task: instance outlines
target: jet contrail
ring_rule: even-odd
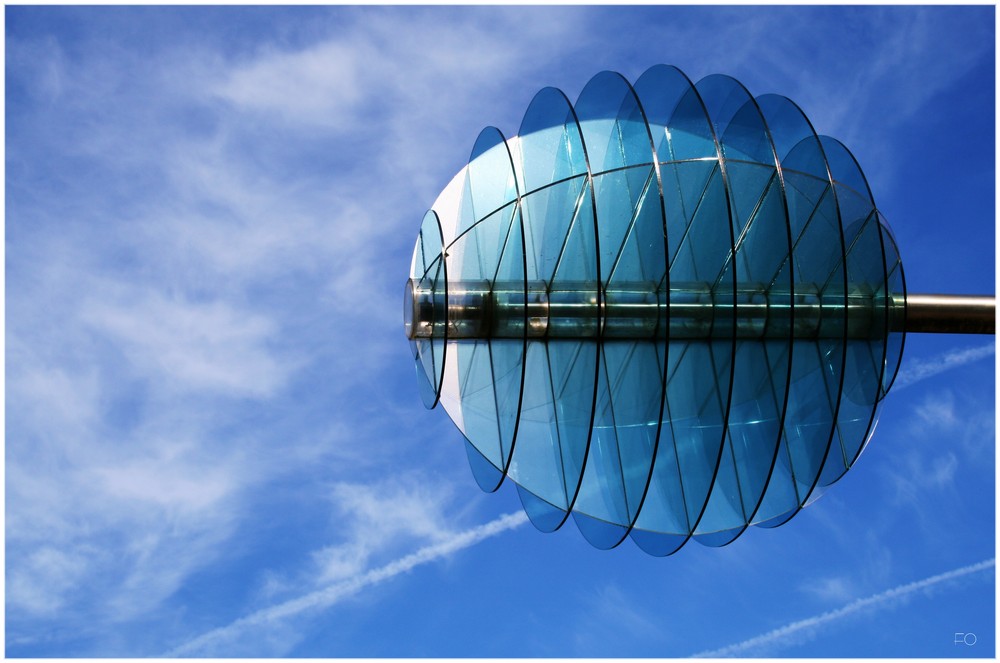
[[[995,342],[986,345],[962,350],[954,350],[934,359],[921,361],[919,360],[907,361],[900,370],[892,387],[892,391],[894,392],[950,369],[961,366],[986,357],[995,353]]]
[[[504,515],[490,522],[457,534],[439,543],[429,545],[376,569],[372,569],[354,577],[273,606],[262,609],[227,625],[208,632],[173,650],[166,657],[188,656],[217,644],[221,645],[237,637],[247,628],[257,627],[313,609],[326,608],[367,587],[379,584],[423,564],[434,561],[447,555],[463,549],[508,530],[514,529],[528,521],[523,511]]]
[[[176,648],[164,656],[173,657],[189,655],[238,636],[244,629],[292,616],[305,611],[327,607],[367,587],[378,584],[426,563],[433,561],[525,523],[528,519],[522,511],[504,515],[490,522],[458,534],[442,542],[427,546],[383,566],[277,605],[262,609],[227,625],[208,632]],[[715,657],[732,655],[756,647],[774,643],[787,635],[832,621],[872,605],[876,605],[944,581],[994,566],[994,559],[895,588],[867,598],[857,600],[839,609],[793,623],[749,640],[717,650],[696,654],[695,657]],[[980,359],[995,353],[995,344],[951,352],[933,360],[914,362],[899,372],[893,386],[894,392],[945,371]]]
[[[855,600],[840,608],[788,624],[759,636],[715,650],[703,652],[693,655],[694,658],[716,658],[743,655],[749,651],[769,646],[780,645],[783,640],[792,634],[816,628],[867,608],[878,607],[910,594],[950,580],[995,567],[995,557],[987,560],[917,581],[902,585],[868,597]]]

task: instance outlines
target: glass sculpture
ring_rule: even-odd
[[[441,403],[463,435],[474,476],[483,490],[494,491],[509,476],[533,525],[552,532],[571,516],[591,545],[610,549],[629,537],[650,555],[670,555],[691,539],[714,547],[730,543],[752,524],[770,528],[785,523],[849,470],[866,446],[899,364],[904,341],[906,298],[903,269],[892,234],[876,208],[865,177],[852,155],[838,140],[817,134],[801,110],[788,98],[771,94],[754,97],[734,78],[713,74],[694,84],[677,68],[660,65],[647,70],[633,85],[616,72],[602,72],[591,79],[573,105],[559,89],[545,87],[531,101],[517,135],[509,139],[493,126],[481,131],[469,159],[423,218],[406,287],[404,321],[426,407]]]

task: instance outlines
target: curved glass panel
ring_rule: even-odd
[[[785,183],[779,171],[770,166],[777,160],[777,149],[771,139],[780,134],[785,142],[789,141],[788,133],[800,129],[780,123],[773,127],[765,124],[765,118],[755,102],[748,99],[730,122],[722,138],[723,154],[741,154],[758,159],[760,166],[726,160],[730,186],[740,217],[749,214],[737,240],[736,269],[740,291],[751,291],[759,285],[764,289],[770,306],[779,305],[782,300],[795,300],[794,272],[790,263],[793,244]],[[787,397],[791,374],[791,351],[789,346],[794,326],[794,313],[792,309],[788,328],[767,322],[767,339],[748,339],[739,341],[737,346],[733,401],[729,419],[730,432],[747,524],[756,518],[768,486],[772,497],[789,496],[790,481],[779,471],[788,455],[782,433],[787,411]],[[736,306],[760,304],[760,298],[743,295]],[[725,536],[716,536],[716,541],[725,542]]]
[[[528,193],[521,198],[526,230],[527,278],[544,284],[548,305],[559,306],[567,296],[578,297],[580,292],[592,292],[595,299],[600,298],[598,261],[599,243],[586,152],[574,111],[561,91],[549,87],[536,94],[522,121],[520,141],[522,187]],[[549,341],[529,343],[540,350],[529,350],[527,366],[525,423],[538,433],[524,438],[527,446],[518,445],[510,476],[531,494],[562,512],[562,519],[536,505],[528,515],[539,529],[560,526],[577,495],[592,433],[599,344],[577,340],[597,332],[599,316],[597,310],[592,317],[550,318],[546,331]],[[544,464],[552,472],[551,476],[528,474],[525,468],[529,462]]]
[[[486,462],[501,472],[498,477],[489,470],[475,471],[484,466],[471,454],[470,459],[478,483],[487,491],[495,490],[502,480],[514,434],[520,387],[520,371],[524,340],[484,338],[468,338],[470,321],[451,316],[447,344],[449,363],[445,368],[440,400],[459,429]],[[503,273],[508,289],[513,280],[515,291],[523,291],[523,262],[518,231],[512,232],[512,224],[519,224],[513,205],[508,205],[482,219],[453,241],[447,252],[446,262],[452,285],[448,292],[449,307],[453,307],[482,299],[490,290],[503,264]],[[523,336],[523,319],[517,332]],[[462,204],[467,211],[471,215],[471,205]],[[473,199],[466,194],[465,201]]]
[[[605,288],[606,309],[612,311],[641,301],[657,307],[654,292],[666,272],[663,204],[650,131],[635,92],[620,74],[605,71],[591,79],[575,104],[592,170],[599,232],[601,280]],[[648,486],[657,440],[664,393],[660,356],[654,343],[605,340],[602,349],[605,393],[599,392],[595,426],[604,428],[597,445],[592,441],[584,485],[594,480],[606,489],[618,491],[611,504],[597,505],[585,499],[576,503],[576,511],[594,517],[577,521],[600,548],[616,545],[635,521]],[[612,325],[619,318],[612,315],[605,321],[604,334],[607,339],[634,333],[634,328]],[[594,494],[591,490],[581,490],[581,497]]]
[[[448,247],[446,262],[451,281],[463,285],[449,290],[449,307],[464,304],[470,295],[460,288],[475,284],[481,294],[490,292],[500,270],[502,256],[507,255],[504,277],[520,283],[523,292],[523,247],[519,246],[517,233],[511,234],[512,223],[518,222],[512,202],[517,196],[512,162],[503,134],[493,127],[487,127],[480,134],[471,153],[458,212],[457,236]],[[514,434],[517,405],[512,390],[520,387],[519,373],[520,359],[516,344],[506,343],[506,349],[498,352],[499,360],[510,365],[500,367],[505,379],[495,382],[494,353],[491,346],[497,339],[467,338],[469,321],[451,318],[448,323],[456,329],[447,345],[451,363],[446,367],[441,401],[465,437],[471,467],[478,484],[486,491],[496,490],[502,482]],[[500,412],[501,402],[506,411]]]
[[[440,395],[445,362],[447,309],[447,277],[446,268],[443,259],[443,240],[441,227],[435,212],[431,210],[426,213],[422,222],[411,266],[411,278],[417,281],[421,290],[430,292],[429,299],[422,301],[414,301],[412,305],[430,308],[431,312],[429,316],[432,329],[429,337],[419,337],[410,341],[422,400],[427,409],[435,408]]]
[[[555,436],[546,440],[552,449],[552,454],[560,459],[559,475],[562,479],[566,497],[565,507],[571,509],[579,489],[593,428],[598,364],[600,345],[592,340],[580,340],[581,335],[590,338],[596,335],[599,322],[595,311],[592,317],[561,317],[554,315],[549,319],[546,361],[549,418],[553,423]],[[598,287],[597,263],[594,254],[594,220],[592,198],[586,178],[578,178],[528,196],[527,204],[535,197],[554,193],[557,188],[583,185],[561,214],[550,213],[544,235],[554,235],[550,230],[561,227],[561,244],[551,243],[559,252],[551,262],[553,272],[540,271],[548,293],[548,304],[556,309],[565,302],[574,300],[580,291],[593,293],[596,302]],[[551,199],[550,208],[559,209]]]
[[[622,343],[606,342],[601,353],[598,372],[598,388],[592,435],[578,496],[574,506],[574,519],[584,535],[593,546],[604,549],[617,545],[623,539],[632,520],[628,509],[628,497],[616,422],[615,403],[611,396],[611,382],[616,376],[609,378],[606,355],[617,350]]]
[[[602,348],[602,358],[606,374],[608,413],[604,421],[610,420],[614,427],[614,440],[617,445],[618,469],[621,475],[626,521],[622,523],[631,527],[636,521],[644,504],[651,478],[653,463],[656,456],[661,425],[663,395],[662,352],[665,344],[646,341],[606,340]],[[591,515],[599,516],[580,505],[579,509]]]
[[[675,441],[667,412],[661,408],[658,417],[660,421],[659,436],[648,487],[638,515],[630,534],[637,545],[653,555],[667,555],[679,549],[687,539],[692,529],[683,491]],[[658,388],[662,391],[663,387],[667,343],[663,340],[648,344],[656,354],[656,358],[644,363],[649,367],[657,369]],[[662,533],[670,533],[672,536],[658,536]]]
[[[724,232],[719,234],[715,219],[729,217],[724,184],[718,162],[718,149],[702,100],[688,78],[676,68],[660,65],[648,69],[635,84],[650,130],[658,161],[668,267],[659,282],[660,319],[669,319],[670,303],[687,303],[693,295],[692,284],[713,281],[717,276],[733,246]],[[651,554],[666,555],[682,547],[702,513],[710,491],[722,445],[724,407],[719,395],[728,395],[729,371],[713,363],[713,357],[731,353],[731,344],[708,341],[693,348],[690,343],[663,341],[654,346],[661,365],[665,403],[660,415],[659,440],[645,499],[635,524],[633,540]],[[716,369],[721,375],[723,384],[716,384]],[[712,375],[709,380],[698,380],[698,376]],[[698,424],[698,416],[703,416],[705,427]],[[660,334],[667,338],[668,326]]]
[[[486,127],[481,132],[473,148],[465,174],[456,229],[456,237],[449,245],[449,259],[460,261],[464,268],[460,272],[449,262],[449,268],[452,280],[463,279],[490,279],[494,277],[511,215],[509,208],[505,215],[497,214],[501,209],[514,203],[517,197],[513,163],[507,144],[501,132],[493,127]],[[458,252],[450,250],[460,244]]]
[[[723,137],[729,131],[729,141],[728,153],[723,154],[728,158],[735,159],[740,158],[755,162],[762,162],[769,145],[759,145],[760,137],[757,132],[759,121],[754,119],[752,114],[746,111],[746,104],[752,99],[745,87],[732,77],[720,74],[713,74],[700,79],[695,85],[714,128],[716,137]],[[747,135],[743,137],[744,129]]]
[[[759,506],[778,448],[788,369],[788,354],[782,341],[736,340],[735,320],[742,306],[757,304],[749,294],[756,287],[762,301],[767,288],[791,290],[790,270],[780,270],[791,250],[790,235],[782,188],[775,164],[776,159],[766,125],[752,97],[736,80],[715,75],[696,84],[714,123],[724,158],[735,250],[714,288],[716,301],[732,300],[734,313],[729,323],[721,327],[717,318],[713,335],[731,334],[735,345],[732,391],[727,419],[727,437],[713,493],[696,535],[703,544],[724,545],[741,532]],[[783,282],[771,283],[776,274],[783,276]]]
[[[559,444],[559,456],[568,503],[571,508],[577,498],[594,426],[594,404],[597,386],[596,380],[599,351],[597,344],[578,340],[554,338],[547,343],[549,382],[551,389],[552,413]]]
[[[448,341],[448,355],[456,370],[456,379],[450,380],[447,374],[441,396],[441,402],[469,443],[475,447],[480,456],[498,471],[502,470],[506,461],[501,443],[496,394],[492,380],[493,374],[489,341],[485,339]],[[477,482],[489,492],[498,488],[502,473],[493,485],[483,476],[477,475]]]
[[[733,339],[717,340],[670,341],[666,358],[667,393],[663,416],[664,425],[669,424],[681,475],[687,521],[693,528],[704,512],[722,454],[732,375]],[[720,220],[726,225],[731,215],[725,180],[717,160],[679,162],[674,168],[663,168],[664,189],[663,196],[667,211],[667,232],[669,259],[669,307],[697,302],[700,296],[691,284],[714,284],[724,270],[733,248],[733,238],[730,230],[719,231]],[[704,130],[711,131],[705,120]]]
[[[478,220],[484,218],[505,205],[514,201],[518,196],[512,158],[503,134],[496,127],[486,127],[479,134],[470,156],[468,174],[469,188],[475,213],[474,218]]]
[[[561,90],[547,86],[536,94],[525,113],[518,133],[521,153],[519,179],[519,187],[522,195],[530,193],[541,187],[578,175],[588,173],[583,144],[572,106]]]
[[[786,159],[795,147],[804,140],[816,141],[816,135],[809,121],[799,107],[791,100],[784,96],[775,94],[767,94],[754,97],[761,114],[766,121],[774,147],[774,151],[782,168],[788,166]]]
[[[839,141],[821,135],[820,140],[829,165],[844,231],[845,261],[848,304],[845,335],[845,371],[837,424],[840,449],[834,443],[820,477],[820,485],[828,485],[836,481],[854,462],[864,445],[875,419],[877,402],[881,386],[885,352],[885,308],[874,304],[875,293],[885,284],[884,258],[874,204],[865,179],[852,155]],[[850,332],[857,328],[870,330],[867,339]]]
[[[568,515],[566,511],[547,502],[520,485],[517,485],[517,492],[523,508],[531,523],[541,532],[552,532],[560,527]]]
[[[796,513],[814,487],[829,449],[840,396],[843,357],[841,333],[819,334],[817,338],[795,338],[797,305],[801,327],[812,323],[818,303],[844,304],[843,275],[843,241],[835,197],[832,192],[826,160],[817,137],[801,110],[787,98],[777,95],[764,95],[757,100],[770,129],[780,163],[793,250],[782,270],[791,270],[793,288],[784,297],[772,289],[771,301],[790,307],[791,357],[786,408],[778,454],[766,493],[753,522],[771,528],[784,523]],[[839,278],[829,278],[832,272],[839,274]]]
[[[905,308],[906,294],[905,277],[896,242],[890,228],[879,213],[878,219],[882,236],[886,263],[886,289],[879,294],[886,299],[884,303],[889,310],[891,320],[895,317],[900,317],[905,323]],[[882,384],[881,398],[887,394],[896,377],[901,361],[905,337],[905,325],[894,325],[890,322],[889,330],[887,334],[885,368]]]
[[[490,355],[498,424],[501,457],[504,462],[502,468],[506,474],[511,461],[516,440],[522,402],[527,346],[527,311],[525,308],[523,317],[510,319],[509,323],[512,327],[511,338],[490,338],[488,344]],[[523,304],[527,291],[524,248],[520,207],[514,206],[493,284],[500,283],[508,284],[510,289],[505,296],[513,302],[503,301],[505,305]]]
[[[503,482],[504,474],[494,463],[485,457],[469,439],[465,436],[465,447],[471,470],[476,481],[480,488],[485,492],[495,492]]]
[[[689,539],[688,534],[671,534],[660,531],[652,531],[634,527],[629,533],[630,537],[637,546],[647,554],[660,557],[671,555],[681,548]]]
[[[581,93],[574,107],[579,122],[591,169],[594,174],[652,162],[652,152],[649,130],[635,94],[627,81],[617,72],[604,71],[591,78]]]
[[[671,342],[667,365],[667,400],[664,410],[664,425],[669,425],[682,481],[686,521],[693,528],[702,516],[723,454],[724,416],[731,372],[732,342],[728,341],[715,341]]]
[[[703,103],[690,79],[674,66],[656,65],[643,73],[633,86],[641,102],[653,139],[658,162],[664,162],[717,157],[717,148]]]
[[[860,453],[874,423],[881,390],[884,369],[886,312],[878,297],[879,290],[884,290],[884,276],[883,257],[877,218],[874,211],[866,220],[845,227],[845,237],[856,237],[847,254],[849,293],[849,301],[854,296],[862,300],[871,312],[864,319],[865,326],[870,330],[871,340],[850,338],[847,344],[847,366],[841,409],[840,423],[848,469]],[[848,325],[852,324],[853,309],[848,308]]]
[[[629,530],[627,525],[607,522],[587,515],[578,510],[574,509],[573,518],[577,527],[583,536],[592,546],[601,550],[609,550],[620,544],[626,537]]]
[[[529,341],[525,364],[524,391],[518,428],[518,436],[509,472],[511,479],[538,498],[565,513],[570,507],[562,463],[561,442],[556,417],[546,343],[538,341]],[[544,523],[534,521],[532,512],[528,512],[536,527],[545,531]],[[544,521],[548,524],[552,519],[546,511]]]
[[[588,82],[575,106],[593,174],[594,193],[599,232],[601,282],[607,284],[613,271],[641,271],[641,256],[631,254],[643,243],[633,240],[623,260],[627,242],[634,231],[644,199],[654,200],[657,192],[653,168],[653,157],[650,134],[636,97],[628,83],[618,73],[602,72]],[[653,227],[657,248],[662,247],[662,216],[657,199],[649,208],[660,217]],[[660,252],[655,280],[662,276],[663,258]],[[652,187],[654,196],[646,196]]]
[[[534,97],[523,119],[519,138],[521,159],[518,165],[527,257],[526,277],[531,281],[552,282],[558,270],[562,279],[577,277],[582,281],[590,280],[596,295],[597,288],[595,219],[593,213],[593,191],[587,185],[588,166],[581,134],[572,108],[562,92],[554,88],[545,88]]]

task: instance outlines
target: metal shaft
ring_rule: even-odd
[[[450,281],[447,296],[411,280],[407,285],[406,324],[408,338],[447,337],[451,339],[502,338],[558,338],[678,339],[741,338],[831,338],[876,339],[889,332],[994,333],[995,298],[933,295],[889,296],[873,292],[866,286],[849,286],[847,293],[829,287],[822,293],[815,284],[796,283],[794,293],[782,288],[742,282],[736,290],[697,282],[672,284],[669,292],[660,291],[655,283],[625,283],[606,288],[600,302],[593,284],[561,284],[557,290],[544,282],[490,283],[486,281]]]
[[[906,332],[981,334],[995,334],[996,301],[994,296],[976,296],[929,294],[908,294],[906,298]]]

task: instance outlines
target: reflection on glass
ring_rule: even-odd
[[[872,433],[878,409],[896,374],[905,338],[891,322],[905,307],[905,280],[898,249],[854,158],[838,140],[818,136],[801,110],[784,96],[755,97],[733,78],[714,74],[694,84],[677,68],[657,65],[631,84],[617,73],[601,72],[587,84],[574,105],[555,87],[537,93],[512,139],[489,126],[477,138],[468,164],[428,212],[418,236],[405,297],[404,320],[426,406],[442,403],[463,434],[475,480],[489,492],[511,477],[530,521],[543,532],[559,528],[570,515],[590,544],[609,549],[629,537],[650,555],[670,555],[692,538],[706,545],[726,545],[751,525],[774,527],[787,521],[851,468]]]

